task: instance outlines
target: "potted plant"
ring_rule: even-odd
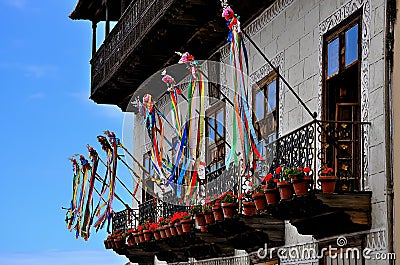
[[[163,229],[164,235],[163,233],[164,237],[164,238],[168,238],[172,236],[172,233],[171,228],[172,226],[174,230],[176,230],[174,226],[172,225],[170,225],[170,218],[162,218],[161,216],[160,220],[161,219],[160,223],[164,230]]]
[[[160,234],[160,237],[163,239],[167,237],[166,234],[165,230],[166,230],[165,226],[166,224],[169,230],[169,219],[167,218],[160,217],[157,222],[158,224],[158,230]]]
[[[310,168],[308,167],[302,168],[304,167],[287,167],[289,168],[285,168],[283,174],[285,174],[291,179],[293,186],[294,191],[297,196],[304,195],[308,194],[308,187],[310,182],[310,178],[308,175],[309,171],[310,173]]]
[[[265,185],[264,193],[265,193],[266,200],[269,206],[270,205],[276,205],[279,201],[279,193],[277,187],[278,178],[275,177],[272,173],[268,173],[262,180],[262,184],[263,182]]]
[[[320,175],[318,180],[321,184],[321,188],[324,194],[325,193],[334,193],[335,191],[336,184],[337,178],[334,173],[334,170],[324,165],[321,170],[321,175]]]
[[[255,204],[252,200],[252,196],[251,191],[247,191],[249,192],[243,193],[238,197],[239,198],[237,199],[242,201],[243,213],[243,215],[248,216],[253,216],[255,213],[256,208]]]
[[[203,210],[203,206],[200,204],[196,204],[198,205],[192,205],[189,210],[192,215],[194,215],[196,221],[198,226],[205,226],[206,224],[206,222]]]
[[[150,222],[149,229],[153,234],[155,240],[160,240],[161,238],[161,237],[159,229],[159,224],[157,221],[156,223],[152,222],[151,224]]]
[[[172,217],[170,219],[171,226],[174,226],[176,228],[177,232],[178,235],[182,235],[183,233],[182,226],[180,222],[181,214],[180,212],[175,212],[177,213],[174,213]]]
[[[221,202],[221,207],[223,211],[224,217],[225,218],[230,219],[234,217],[235,211],[237,207],[237,196],[232,193],[234,192],[231,191],[227,191],[229,192],[226,192],[220,196]]]
[[[150,230],[151,222],[148,220],[144,222],[143,227],[144,228],[143,231],[144,239],[146,242],[151,240],[152,236],[152,230]]]
[[[181,212],[180,222],[182,226],[182,230],[184,234],[185,233],[191,232],[191,231],[193,227],[193,221],[190,214],[186,212]]]
[[[203,204],[204,215],[206,223],[207,224],[213,224],[215,222],[214,217],[210,200],[210,197],[209,197],[204,201],[206,201],[204,205]]]
[[[111,249],[112,247],[111,241],[112,239],[111,235],[108,235],[107,239],[105,241],[104,239],[104,244],[106,249]]]
[[[277,183],[277,188],[278,188],[281,200],[290,200],[292,197],[292,190],[291,183],[288,181],[290,180],[287,174],[284,173],[286,172],[282,172],[283,168],[284,167],[280,166],[276,168],[275,172],[278,177],[279,181]]]
[[[263,189],[262,185],[253,184],[252,186],[253,190],[252,194],[252,198],[255,204],[256,209],[259,211],[264,210],[265,208],[266,201],[264,193],[264,189]]]
[[[131,229],[129,229],[126,233],[125,237],[127,238],[127,244],[128,246],[132,246],[136,244],[135,239],[134,232],[135,234],[135,229],[133,228]]]
[[[123,232],[119,231],[119,232],[115,234],[115,240],[114,238],[115,245],[115,249],[119,249],[123,248],[125,244],[124,240],[125,240]]]
[[[143,231],[143,226],[141,225],[140,224],[137,228],[138,237],[139,239],[139,243],[141,243],[145,242]]]
[[[221,200],[219,199],[215,199],[212,205],[212,210],[215,222],[216,221],[223,221],[224,217],[223,216],[223,212],[221,206]]]

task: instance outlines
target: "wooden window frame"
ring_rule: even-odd
[[[226,156],[226,150],[225,146],[226,136],[226,127],[225,129],[226,121],[226,105],[224,101],[221,101],[214,104],[214,105],[207,109],[206,114],[206,120],[207,118],[206,127],[206,150],[205,154],[207,167],[209,167],[212,163],[211,164],[212,160],[211,161],[212,155],[211,150],[213,150],[219,146],[223,145],[224,151],[224,156]],[[222,110],[224,115],[223,130],[222,136],[217,142],[216,138],[217,134],[215,130],[214,133],[214,141],[212,142],[209,141],[209,127],[210,125],[208,124],[210,120],[209,118],[212,117],[216,120],[216,114],[221,110]],[[216,130],[216,124],[212,124]]]
[[[275,138],[278,138],[279,126],[279,79],[278,74],[274,71],[269,73],[262,79],[253,86],[252,96],[253,108],[256,108],[256,95],[260,90],[264,90],[264,117],[258,120],[257,119],[256,114],[253,110],[253,122],[256,128],[257,134],[259,138],[258,140],[260,141],[264,140],[266,143],[269,142],[269,139],[264,138],[260,131],[258,123],[259,122],[265,119],[270,115],[274,115],[273,113],[275,112],[276,125],[275,126]],[[275,109],[271,111],[268,111],[268,95],[266,98],[265,96],[268,91],[268,87],[274,80],[276,83],[275,101],[276,103]]]
[[[347,66],[342,61],[342,56],[345,57],[345,50],[341,52],[341,49],[345,48],[345,41],[341,40],[341,39],[345,38],[346,31],[353,27],[353,26],[357,24],[359,25],[358,32],[358,41],[361,42],[362,38],[362,17],[360,12],[358,11],[342,22],[331,30],[327,32],[323,38],[322,63],[322,103],[322,120],[330,120],[326,117],[327,113],[327,95],[327,82],[338,76],[342,74],[347,70],[351,68],[356,64],[358,64],[358,75],[360,79],[361,67],[361,62],[362,48],[359,44],[358,51],[358,58],[353,62]],[[328,69],[328,43],[337,38],[339,38],[339,58],[338,73],[334,74],[330,76],[327,75]],[[357,93],[360,94],[361,88],[361,82],[358,83]]]

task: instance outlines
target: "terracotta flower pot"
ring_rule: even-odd
[[[151,240],[152,236],[152,234],[153,234],[151,230],[143,230],[144,239],[146,242]]]
[[[106,239],[108,240],[104,240],[104,245],[106,249],[111,249],[112,247],[110,240]]]
[[[175,236],[179,234],[178,233],[176,228],[173,224],[169,226],[171,227],[170,228],[171,236]]]
[[[234,214],[235,214],[236,204],[237,203],[221,203],[221,207],[223,211],[224,217],[224,218],[229,219],[233,218]]]
[[[115,241],[115,239],[111,239],[110,244],[111,248],[114,249],[116,248]]]
[[[212,210],[207,210],[207,212],[206,210],[204,214],[205,218],[206,224],[213,224],[215,222],[214,217]]]
[[[128,236],[127,240],[127,244],[128,246],[132,246],[136,244],[135,240],[135,236],[134,238],[133,234],[132,234]]]
[[[175,227],[177,231],[178,235],[182,235],[183,233],[182,226],[180,222],[176,222],[178,223],[175,223]]]
[[[124,244],[123,240],[119,238],[118,238],[114,240],[115,245],[115,249],[119,249],[123,248]]]
[[[268,205],[276,205],[279,201],[279,193],[277,189],[267,189],[263,192],[265,192],[266,202],[267,200]]]
[[[282,181],[277,183],[277,186],[279,190],[281,200],[290,200],[292,197],[292,187],[291,183],[286,181]]]
[[[199,212],[195,214],[195,218],[198,226],[205,226],[206,224],[206,222],[205,217],[203,212]]]
[[[302,195],[306,195],[308,192],[308,188],[310,180],[310,178],[308,177],[301,178],[293,177],[292,180],[293,187],[294,191],[297,196]]]
[[[160,240],[161,238],[160,231],[157,229],[153,231],[153,233],[155,240]]]
[[[145,240],[144,236],[143,231],[140,231],[138,234],[139,238],[139,242],[141,243],[145,242]]]
[[[337,180],[337,177],[335,176],[319,176],[319,178],[318,180],[321,184],[321,188],[324,194],[325,193],[334,193],[335,191],[336,184]]]
[[[252,196],[253,200],[255,204],[255,206],[258,211],[263,210],[264,210],[266,205],[266,201],[265,196],[263,192],[259,192],[257,193],[253,193]]]
[[[209,231],[207,229],[206,226],[200,226],[200,229],[202,233],[205,233]]]
[[[138,233],[137,231],[134,235],[135,243],[138,244],[140,243],[139,231]]]
[[[254,202],[248,202],[244,201],[242,202],[243,210],[243,214],[246,216],[253,216],[255,213],[256,207]]]
[[[166,237],[168,238],[172,236],[171,234],[170,227],[169,225],[164,225],[163,228],[164,226]]]
[[[189,219],[182,219],[180,222],[182,226],[183,233],[187,233],[191,232],[191,231],[193,227],[193,220]]]
[[[167,230],[163,227],[161,227],[159,228],[160,236],[162,239],[167,238],[165,230]]]
[[[223,212],[221,206],[222,205],[216,205],[212,207],[212,209],[215,221],[223,221],[224,217],[223,216]]]

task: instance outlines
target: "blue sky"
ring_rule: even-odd
[[[88,242],[76,238],[65,228],[63,206],[68,206],[71,196],[72,172],[68,157],[76,153],[88,154],[85,147],[88,142],[100,150],[95,137],[107,128],[121,135],[123,114],[115,107],[97,105],[88,99],[90,87],[91,24],[84,21],[72,21],[67,17],[76,4],[76,0],[0,0],[0,37],[0,66],[1,88],[0,105],[2,117],[0,125],[2,142],[1,162],[2,168],[1,216],[0,265],[29,264],[27,265],[45,264],[124,264],[124,260],[113,252],[103,248],[104,232],[94,234]],[[116,209],[121,207],[116,201]]]

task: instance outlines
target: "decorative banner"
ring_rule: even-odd
[[[74,174],[72,187],[73,193],[71,201],[70,207],[67,211],[66,215],[66,219],[65,219],[68,229],[71,229],[74,222],[77,210],[77,196],[79,187],[80,179],[80,168],[78,163],[76,159],[74,158],[70,158],[71,163],[72,161],[73,169],[73,174]]]
[[[83,175],[83,177],[81,187],[79,200],[79,204],[76,213],[78,218],[76,224],[74,228],[75,231],[76,229],[76,238],[78,238],[80,234],[81,230],[82,214],[86,193],[86,187],[88,179],[88,175],[90,168],[90,166],[88,162],[83,155],[80,155],[81,171]]]
[[[241,141],[243,165],[243,174],[248,174],[252,163],[253,153],[258,159],[263,160],[261,155],[257,148],[258,144],[258,140],[252,121],[248,99],[249,92],[245,84],[245,76],[243,72],[243,61],[245,62],[247,71],[248,69],[248,58],[246,48],[241,33],[239,18],[229,6],[228,7],[225,1],[221,2],[225,8],[222,15],[227,22],[227,26],[230,30],[228,36],[227,41],[231,43],[230,54],[230,63],[233,68],[234,101],[233,126],[233,141],[231,149],[225,165],[229,165],[232,158],[233,157],[235,164],[238,165],[238,157],[236,151],[238,134]]]
[[[116,138],[113,132],[106,131],[105,133],[109,138],[110,142],[112,146],[111,147],[106,138],[102,136],[98,136],[98,140],[102,145],[103,150],[105,150],[107,154],[107,169],[110,173],[109,192],[108,198],[106,203],[99,207],[97,211],[96,215],[100,217],[98,219],[93,226],[98,229],[103,227],[106,221],[108,221],[107,229],[110,233],[110,226],[112,214],[113,213],[112,208],[113,201],[115,193],[116,174],[117,166],[117,157],[118,155],[117,150],[119,143],[119,139]],[[107,206],[106,209],[101,215],[100,213],[103,207]]]
[[[97,151],[92,147],[91,148],[88,144],[89,158],[91,159],[92,165],[91,172],[91,176],[89,182],[88,198],[86,204],[86,206],[84,214],[84,219],[81,231],[81,236],[87,241],[90,235],[90,227],[92,223],[94,214],[91,214],[90,207],[92,208],[92,213],[93,211],[93,194],[95,181],[99,159]]]

